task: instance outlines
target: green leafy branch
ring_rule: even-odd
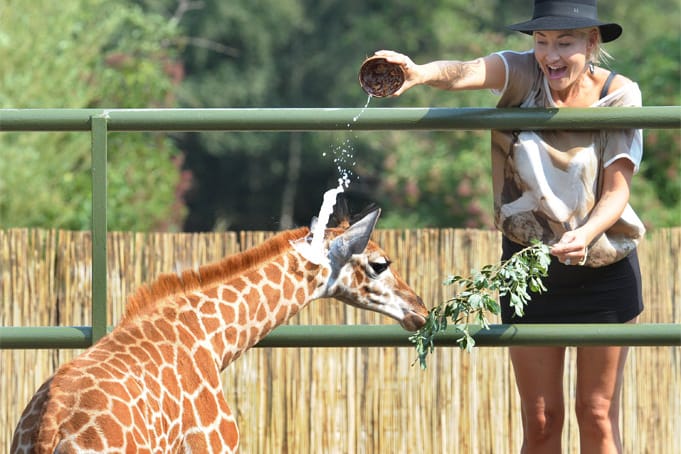
[[[457,341],[462,349],[469,351],[475,346],[475,341],[469,331],[469,324],[473,323],[488,329],[490,325],[485,313],[500,314],[500,307],[497,301],[497,295],[508,295],[516,316],[522,317],[526,306],[530,299],[529,291],[540,293],[546,290],[541,279],[546,276],[550,262],[549,247],[535,240],[531,245],[516,253],[507,260],[494,265],[485,265],[481,270],[473,272],[471,277],[449,276],[442,285],[456,285],[455,296],[430,310],[425,326],[408,338],[416,347],[421,368],[426,368],[426,356],[434,351],[434,341],[437,333],[446,330],[448,324],[452,324],[461,332],[461,336]]]

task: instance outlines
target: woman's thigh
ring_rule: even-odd
[[[523,412],[563,412],[563,382],[565,347],[510,347],[510,354],[514,369],[518,389],[523,407]]]

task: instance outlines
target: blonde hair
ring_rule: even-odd
[[[592,29],[596,31],[596,40],[590,53],[588,56],[588,60],[595,64],[607,63],[613,59],[612,55],[605,50],[602,45],[602,39],[599,27],[589,27],[591,28],[579,29],[587,34],[587,40]]]

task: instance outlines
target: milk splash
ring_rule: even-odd
[[[349,139],[346,139],[342,145],[334,150],[334,162],[339,173],[338,186],[325,192],[320,210],[317,217],[317,221],[312,227],[311,233],[312,237],[310,241],[306,238],[301,239],[291,243],[295,250],[303,256],[307,260],[317,265],[328,262],[327,252],[324,247],[324,238],[326,229],[338,196],[342,192],[350,186],[352,172],[345,166],[349,161],[353,167],[355,164],[352,145]],[[373,96],[369,95],[366,103],[359,113],[353,118],[352,122],[355,123],[367,108]],[[346,127],[351,128],[351,124],[349,122]],[[326,152],[321,155],[326,156]]]
[[[323,197],[323,201],[316,222],[312,227],[312,239],[308,242],[307,237],[291,243],[295,250],[303,256],[307,260],[317,265],[328,262],[327,252],[324,247],[324,243],[325,231],[330,217],[333,211],[338,195],[346,189],[350,181],[339,178],[337,187],[326,191]]]
[[[372,97],[373,96],[369,94],[367,100],[367,101],[364,106],[360,111],[354,118],[353,116],[353,123],[356,123],[357,121],[364,112],[367,109]],[[349,129],[351,125],[348,122],[347,126]]]

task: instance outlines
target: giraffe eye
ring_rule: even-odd
[[[383,261],[377,262],[370,262],[369,264],[371,267],[374,273],[378,275],[385,271],[390,265],[390,261],[383,259]]]

